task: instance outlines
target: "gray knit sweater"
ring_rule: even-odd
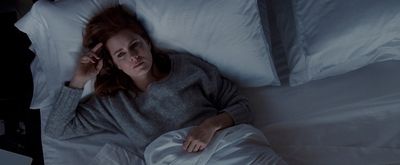
[[[172,54],[168,56],[171,60],[171,70],[166,79],[152,83],[146,92],[137,94],[137,95],[130,91],[120,91],[114,96],[102,97],[94,96],[84,101],[79,102],[82,94],[82,89],[75,89],[64,86],[59,94],[53,110],[49,116],[45,131],[48,136],[60,139],[65,139],[88,135],[103,131],[110,131],[125,134],[132,142],[135,146],[130,150],[142,157],[145,147],[153,140],[164,133],[189,126],[198,125],[205,119],[222,112],[226,112],[231,115],[235,124],[246,123],[250,123],[252,119],[247,100],[239,94],[237,88],[227,79],[220,75],[216,67],[196,57],[190,55]]]

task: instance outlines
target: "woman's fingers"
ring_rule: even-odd
[[[99,61],[96,67],[96,68],[99,72],[103,66],[103,60],[99,60]]]
[[[206,146],[207,145],[200,145],[199,150],[200,151],[204,150]]]
[[[188,136],[183,144],[183,149],[188,152],[193,152],[194,148],[196,144],[194,140],[191,136]]]
[[[200,146],[200,144],[196,144],[194,148],[193,152],[197,152],[200,151],[201,144]]]
[[[104,45],[102,43],[98,43],[92,50],[91,48],[91,53],[92,51],[95,55],[96,54],[100,52],[100,48]]]
[[[191,142],[189,146],[188,147],[187,151],[189,152],[193,152],[195,148],[196,144],[197,143]]]
[[[83,56],[81,59],[81,63],[85,64],[88,63],[96,63],[95,60],[94,60],[91,58],[87,56]]]
[[[200,127],[195,127],[191,129],[186,138],[182,146],[185,151],[190,152],[198,152],[203,150],[207,145],[210,141],[213,135],[212,132],[208,132]]]
[[[191,142],[191,140],[186,139],[184,143],[183,144],[183,149],[186,151],[188,151],[188,148]]]
[[[91,51],[87,53],[89,54],[86,56],[88,56],[97,60],[101,59],[100,58],[97,54]]]
[[[205,145],[200,143],[201,142],[197,142],[194,140],[188,140],[186,141],[185,141],[183,145],[183,149],[188,152],[197,152],[202,151],[205,147]]]
[[[80,63],[81,61],[81,64],[85,65],[89,64],[92,65],[92,66],[97,72],[100,71],[103,66],[103,64],[104,64],[102,59],[99,60],[91,58],[92,57],[85,56],[83,58],[82,56]]]
[[[96,63],[101,59],[98,54],[100,52],[101,48],[103,45],[102,43],[98,43],[94,48],[87,52],[85,56],[82,57],[82,60],[85,62],[90,61],[92,63]]]
[[[98,63],[101,59],[99,56],[91,52],[87,52],[89,53],[81,58],[81,62],[86,63],[90,62],[93,63]]]
[[[88,80],[96,76],[100,71],[103,66],[103,60],[96,54],[99,53],[103,44],[99,43],[92,49],[83,56],[80,58],[80,62],[76,71],[75,74],[77,77],[81,77],[84,79]]]

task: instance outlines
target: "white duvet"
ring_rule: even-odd
[[[167,164],[174,165],[197,165],[216,164],[221,165],[225,164],[232,165],[248,165],[252,164],[259,165],[282,165],[286,164],[274,151],[270,149],[268,141],[260,131],[252,126],[244,124],[242,124],[219,131],[207,147],[203,151],[195,153],[189,153],[183,150],[182,147],[184,140],[191,127],[169,132],[159,137],[146,147],[145,154],[145,160],[142,159],[130,152],[119,146],[110,144],[106,144],[100,151],[92,161],[92,164],[100,165],[104,164],[105,165],[146,164],[157,165]]]

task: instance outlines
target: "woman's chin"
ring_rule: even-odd
[[[130,77],[134,78],[145,77],[146,77],[146,76],[149,72],[149,70],[144,68],[135,68],[137,69],[133,72],[132,72],[129,74],[127,74],[131,76]]]

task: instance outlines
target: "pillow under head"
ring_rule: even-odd
[[[270,53],[270,40],[265,34],[264,30],[268,30],[268,21],[261,19],[260,3],[264,1],[250,0],[209,0],[205,1],[193,0],[120,0],[121,4],[125,5],[136,12],[147,28],[155,44],[161,48],[188,52],[201,58],[217,66],[223,74],[240,85],[248,87],[251,86],[280,85]],[[263,25],[261,21],[265,21]]]
[[[137,13],[147,28],[153,41],[158,47],[178,51],[184,51],[200,57],[217,66],[223,75],[244,87],[253,86],[280,85],[270,54],[270,43],[264,32],[257,0],[210,0],[206,1],[190,0],[112,0],[61,0],[56,2],[42,1],[36,1],[29,13],[16,23],[17,27],[28,35],[32,42],[32,48],[37,56],[39,65],[43,71],[35,75],[45,78],[47,90],[35,91],[34,96],[47,96],[52,99],[63,83],[71,78],[82,52],[82,39],[85,26],[89,19],[101,10],[114,5],[120,4]],[[85,85],[85,96],[93,91],[93,81]],[[34,99],[38,102],[32,104],[44,106],[44,100]],[[39,84],[34,86],[45,86]],[[42,80],[37,83],[44,83]],[[33,71],[38,68],[32,68]]]

